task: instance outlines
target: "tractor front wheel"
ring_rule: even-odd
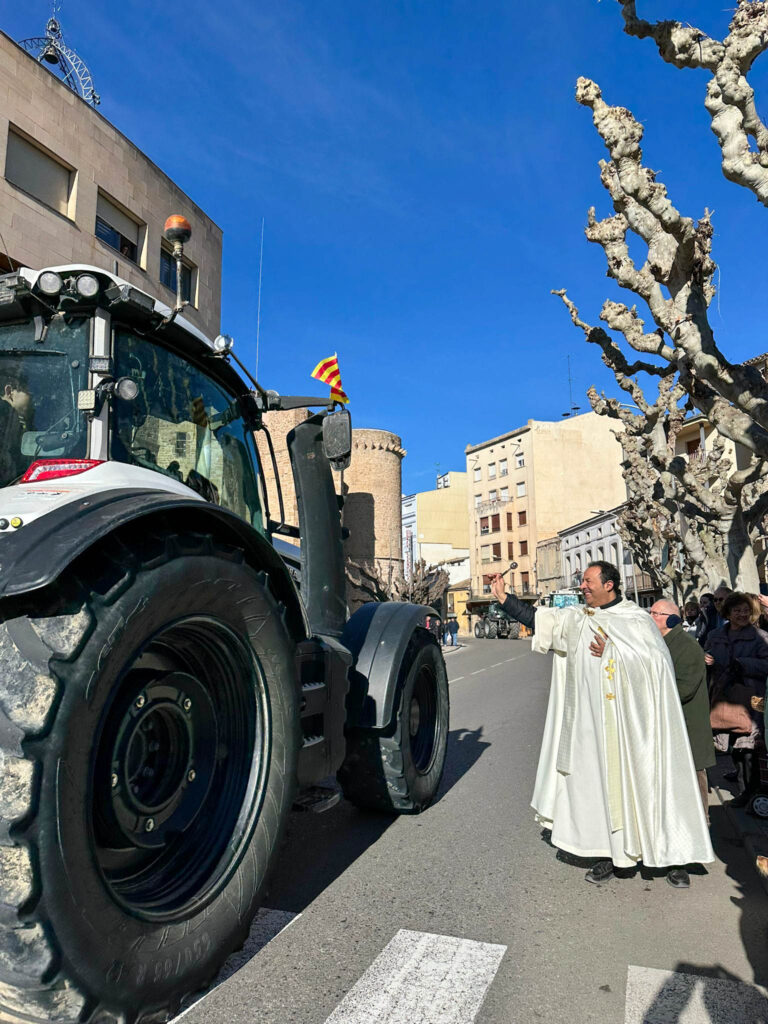
[[[245,565],[242,551],[217,544],[209,535],[115,538],[80,559],[62,580],[30,600],[15,600],[0,607],[0,905],[0,1020],[35,1022],[165,1019],[177,1012],[181,998],[208,985],[228,955],[244,942],[293,799],[299,723],[292,644],[266,576]]]
[[[385,730],[363,729],[351,730],[347,738],[347,756],[338,775],[345,797],[358,806],[393,813],[420,813],[434,800],[443,770],[446,752],[449,723],[449,700],[447,676],[442,654],[433,637],[424,629],[416,628],[401,664],[396,693],[393,720]]]

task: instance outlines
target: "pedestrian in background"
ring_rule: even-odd
[[[700,596],[699,603],[700,613],[697,621],[696,638],[703,648],[707,637],[712,630],[717,627],[717,614],[714,601],[714,595],[710,593],[705,593]]]
[[[700,613],[700,607],[696,601],[686,602],[684,609],[684,615],[682,623],[682,627],[685,632],[691,634],[696,638],[698,626],[698,620]]]
[[[716,762],[715,750],[710,723],[710,706],[707,685],[707,669],[704,652],[693,636],[685,630],[679,616],[679,607],[670,600],[661,600],[654,603],[650,611],[654,623],[661,633],[671,656],[694,764],[697,774],[706,821],[709,825],[709,810],[707,768],[714,766]],[[687,872],[682,871],[681,875],[687,876]]]
[[[727,624],[710,632],[705,643],[705,662],[712,669],[711,690],[714,710],[721,689],[723,698],[726,702],[728,689],[739,683],[748,696],[765,697],[768,672],[768,636],[753,625],[759,616],[760,601],[754,601],[746,594],[732,591],[720,605],[721,613]],[[750,731],[735,735],[730,749],[738,772],[740,768],[743,776],[742,792],[732,801],[735,806],[747,806],[759,786],[759,772],[754,749],[764,730],[763,715],[747,707],[752,724]],[[719,750],[728,749],[728,734],[718,733],[715,739]]]
[[[446,624],[446,631],[447,641],[449,646],[457,646],[457,636],[459,629],[458,620],[454,617],[449,617],[449,618]]]

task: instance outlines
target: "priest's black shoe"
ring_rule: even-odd
[[[688,872],[683,868],[673,868],[668,871],[666,878],[667,882],[673,887],[679,889],[686,889],[690,887],[690,878]]]
[[[585,875],[585,880],[593,884],[601,884],[608,881],[614,877],[614,869],[612,861],[608,860],[603,860],[596,863]]]

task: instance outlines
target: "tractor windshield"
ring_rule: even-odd
[[[87,388],[89,319],[65,320],[54,316],[42,341],[36,341],[33,322],[0,325],[0,486],[6,486],[21,476],[36,458],[85,457],[87,453],[87,419],[77,408],[77,391]]]
[[[263,529],[253,439],[244,423],[236,401],[197,367],[167,349],[126,329],[118,328],[115,333],[115,377],[131,377],[138,384],[139,392],[134,401],[116,401],[113,406],[111,458],[156,471],[184,483],[209,501],[224,506],[259,528]]]

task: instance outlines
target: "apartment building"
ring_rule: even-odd
[[[465,449],[469,489],[471,590],[474,598],[489,594],[492,576],[516,561],[517,567],[506,575],[507,584],[518,594],[536,599],[540,592],[536,561],[538,542],[553,537],[568,525],[589,517],[595,509],[616,507],[627,497],[621,469],[621,449],[612,432],[613,422],[592,412],[555,422],[529,420],[526,425]]]
[[[167,175],[100,113],[25,50],[0,31],[0,274],[24,265],[33,268],[77,263],[93,265],[115,273],[170,306],[176,295],[176,266],[162,233],[165,220],[172,212],[187,217],[194,232],[186,248],[180,290],[189,304],[184,315],[208,336],[215,337],[220,329],[222,231]]]
[[[435,489],[403,496],[402,502],[403,556],[406,579],[417,562],[422,559],[429,565],[439,565],[448,572],[451,585],[466,579],[469,573],[469,525],[467,472],[451,472],[443,474],[437,478]]]

